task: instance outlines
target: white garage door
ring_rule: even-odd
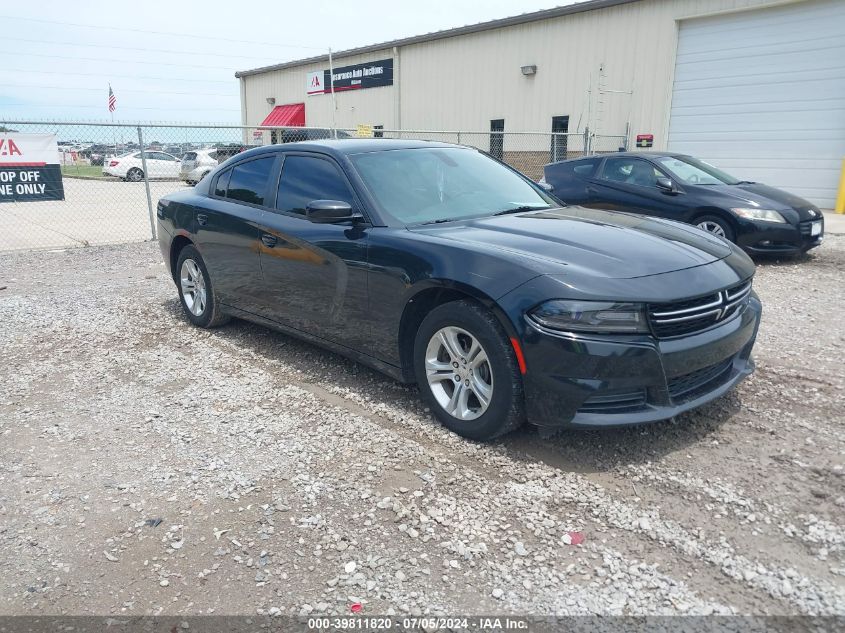
[[[680,26],[668,142],[670,150],[693,154],[742,179],[763,182],[800,195],[823,208],[833,208],[842,161],[845,156],[845,3],[841,0],[809,1],[777,7],[685,21]]]

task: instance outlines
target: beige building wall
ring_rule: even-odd
[[[666,143],[679,20],[784,3],[770,0],[645,0],[489,30],[334,59],[335,67],[394,57],[394,85],[336,94],[336,125],[352,129],[358,124],[382,125],[388,129],[488,131],[491,119],[505,118],[505,131],[549,132],[553,115],[569,115],[569,132],[582,132],[586,126],[598,134],[623,134],[630,123],[630,140],[638,133],[654,133],[655,148],[664,147]],[[327,127],[332,124],[330,95],[306,96],[306,73],[328,67],[325,61],[243,77],[244,119],[249,126],[259,124],[271,109],[265,98],[273,96],[278,104],[305,102],[307,126]],[[536,75],[524,76],[519,69],[525,65],[537,65]],[[505,150],[519,150],[509,138]]]

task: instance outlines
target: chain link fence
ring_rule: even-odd
[[[5,133],[56,134],[59,143],[64,200],[50,201],[0,202],[0,251],[61,248],[134,242],[155,239],[154,211],[159,198],[194,185],[219,164],[235,154],[255,146],[334,137],[334,131],[323,128],[277,128],[224,125],[79,123],[39,121],[0,121],[0,140]],[[390,130],[376,129],[337,129],[337,138],[367,137],[428,140],[467,145],[489,153],[536,181],[543,175],[543,165],[592,153],[614,152],[626,146],[626,136],[602,136],[589,133],[478,132],[448,131]]]

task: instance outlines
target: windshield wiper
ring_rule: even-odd
[[[527,205],[523,205],[516,207],[507,209],[494,213],[493,216],[498,216],[528,211],[545,210],[553,208],[549,206],[540,206],[542,207]]]
[[[456,221],[465,218],[441,218],[443,219],[432,220],[424,222],[419,223],[418,226],[422,226],[436,224]]]

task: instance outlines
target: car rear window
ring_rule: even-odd
[[[272,156],[242,163],[233,167],[228,184],[226,198],[259,205],[265,204],[265,195],[269,178],[275,160]]]
[[[183,160],[194,160],[197,158],[197,154],[194,152],[189,152],[185,154],[184,153]]]

